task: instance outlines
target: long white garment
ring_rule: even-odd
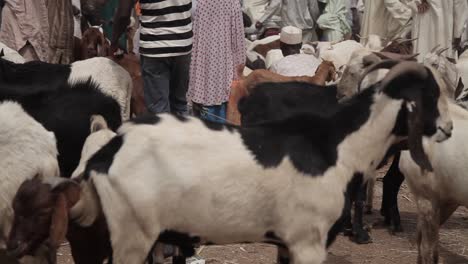
[[[324,30],[325,41],[340,41],[344,39],[345,35],[351,32],[351,27],[347,19],[347,15],[349,14],[346,2],[350,2],[346,0],[318,0],[327,4],[322,15],[318,18],[317,23],[320,28]]]
[[[452,49],[452,45],[454,38],[460,38],[462,34],[464,24],[468,16],[468,5],[467,0],[427,0],[431,8],[426,13],[422,14],[417,13],[413,23],[413,36],[418,38],[414,44],[414,52],[419,54],[418,61],[422,62],[425,55],[437,45],[449,49],[446,54],[450,57],[455,58],[456,56],[456,51]],[[416,4],[421,0],[415,0]]]
[[[361,37],[361,43],[366,46],[369,35],[374,34],[379,36],[383,39],[390,40],[402,36],[410,30],[411,28],[409,20],[411,19],[412,13],[411,9],[406,4],[399,0],[364,0],[365,9],[362,20]]]
[[[250,17],[253,21],[257,21],[265,14],[265,10],[269,4],[271,0],[243,0],[243,9]],[[281,21],[279,10],[267,21],[272,21],[278,23]]]
[[[316,71],[322,60],[315,57],[316,56],[305,54],[296,54],[294,55],[290,55],[285,57],[273,64],[270,68],[271,71],[282,75],[291,77],[298,76],[314,76]]]
[[[281,26],[294,26],[303,30],[303,35],[305,40],[308,41],[311,37],[313,40],[317,40],[315,35],[313,31],[316,27],[316,21],[319,16],[319,11],[318,4],[316,0],[271,0],[270,5],[265,9],[265,14],[258,20],[263,23],[271,17],[280,9],[281,19]],[[313,37],[309,36],[313,34]]]

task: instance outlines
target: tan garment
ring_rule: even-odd
[[[71,0],[48,0],[49,19],[50,29],[50,37],[49,42],[50,50],[48,62],[53,63],[57,63],[68,64],[72,62],[73,56],[74,19]]]
[[[38,57],[42,61],[47,61],[49,51],[48,47],[49,37],[49,23],[47,13],[46,0],[5,0],[5,5],[2,12],[2,23],[0,29],[0,41],[9,47],[17,51],[21,50],[26,44],[28,42],[30,43]]]

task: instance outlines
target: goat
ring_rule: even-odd
[[[54,134],[48,131],[40,124],[27,114],[21,106],[14,102],[0,102],[0,140],[2,143],[0,150],[0,165],[2,169],[0,173],[0,249],[5,249],[5,244],[13,223],[13,215],[12,202],[16,192],[23,181],[31,179],[36,175],[42,179],[46,179],[59,176],[59,169],[57,159],[57,153],[56,140]],[[38,244],[34,247],[27,250],[33,251],[38,264],[41,261],[52,263],[55,258],[55,251],[51,251],[46,244]],[[48,230],[36,230],[38,236],[47,236]],[[2,263],[14,263],[1,258]],[[38,221],[45,221],[41,217]],[[25,260],[32,257],[27,256]]]
[[[383,184],[383,194],[382,203],[380,211],[381,215],[385,218],[385,224],[391,226],[392,232],[401,232],[402,229],[397,197],[401,186],[405,178],[404,176],[398,167],[400,160],[400,154],[398,153],[394,158],[389,169],[384,177]],[[458,75],[463,72],[457,72],[458,66],[453,60],[441,55],[447,49],[440,48],[436,45],[424,58],[423,62],[424,64],[432,67],[441,73],[442,78],[446,85],[446,92],[449,98],[457,98],[457,103],[463,107],[464,103],[463,94],[465,90],[461,87],[454,88],[457,85]],[[371,210],[370,204],[372,203],[368,202],[368,211]],[[372,192],[369,192],[368,197],[372,197]],[[463,83],[460,80],[458,86]]]
[[[238,103],[241,98],[247,96],[249,92],[256,86],[261,83],[274,82],[302,82],[317,85],[324,86],[326,82],[335,80],[336,76],[335,68],[332,62],[324,61],[318,67],[314,76],[313,77],[307,76],[302,76],[292,77],[280,75],[267,70],[255,70],[245,78],[244,78],[239,82],[232,86],[228,103],[227,116],[228,121],[233,124],[240,125],[241,116],[238,109]]]
[[[295,264],[322,263],[326,257],[326,247],[332,243],[336,234],[328,235],[330,229],[335,230],[344,205],[344,193],[355,174],[374,170],[391,144],[402,138],[409,137],[411,155],[423,169],[430,170],[431,166],[422,150],[422,140],[446,141],[452,125],[449,116],[445,114],[447,103],[430,71],[417,63],[403,62],[393,68],[380,85],[364,91],[329,115],[306,113],[292,115],[280,120],[270,121],[236,129],[218,124],[208,123],[198,119],[173,116],[169,114],[141,117],[122,125],[117,135],[88,160],[80,180],[62,180],[57,184],[43,183],[52,192],[59,193],[66,201],[66,209],[86,214],[81,184],[88,184],[98,197],[110,230],[114,263],[143,263],[154,243],[163,232],[176,232],[188,237],[191,243],[208,243],[223,244],[244,241],[277,243],[290,253]],[[15,210],[15,219],[21,219],[21,212]],[[138,239],[128,240],[128,232]],[[179,135],[178,140],[172,140],[175,132]],[[19,191],[15,197],[23,197]],[[400,114],[405,112],[407,119]],[[50,229],[46,226],[36,227]]]
[[[103,58],[96,58],[72,63],[71,65],[52,64],[39,61],[30,62],[22,64],[17,64],[0,58],[0,83],[4,88],[10,87],[13,89],[18,86],[25,91],[52,90],[58,90],[60,87],[80,81],[86,81],[90,78],[99,85],[97,87],[105,94],[110,96],[116,100],[120,105],[121,116],[125,120],[129,118],[130,110],[130,97],[132,89],[132,81],[130,76],[127,71],[109,59]]]
[[[80,57],[83,61],[83,59],[89,59],[95,57],[105,57],[110,56],[110,45],[106,39],[102,31],[102,28],[93,26],[87,29],[83,34],[81,41],[81,52]]]
[[[439,229],[460,205],[468,207],[468,179],[466,176],[467,167],[466,162],[467,151],[465,138],[468,127],[468,112],[464,109],[454,103],[450,103],[448,111],[453,120],[454,128],[452,135],[450,139],[439,144],[433,144],[431,141],[424,145],[424,149],[428,156],[434,170],[432,172],[424,171],[420,171],[414,164],[407,152],[402,152],[399,167],[405,178],[411,191],[414,196],[418,210],[417,232],[418,264],[429,264],[438,263],[438,251]]]

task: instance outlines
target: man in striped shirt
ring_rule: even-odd
[[[192,37],[193,37],[191,16],[192,0],[139,0],[141,11],[140,49],[142,73],[144,84],[144,95],[147,108],[151,113],[172,112],[178,114],[187,114],[186,94],[188,87],[190,60],[190,55],[192,48]],[[120,0],[114,19],[113,31],[111,45],[112,55],[117,50],[119,37],[123,34],[130,21],[131,9],[138,0]]]

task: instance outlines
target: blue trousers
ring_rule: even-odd
[[[188,89],[190,61],[191,55],[190,54],[181,56],[157,58],[141,56],[141,60],[142,76],[144,84],[144,95],[145,103],[149,112],[154,113],[172,112],[173,113],[182,115],[186,115],[188,111],[187,107],[186,94]]]

